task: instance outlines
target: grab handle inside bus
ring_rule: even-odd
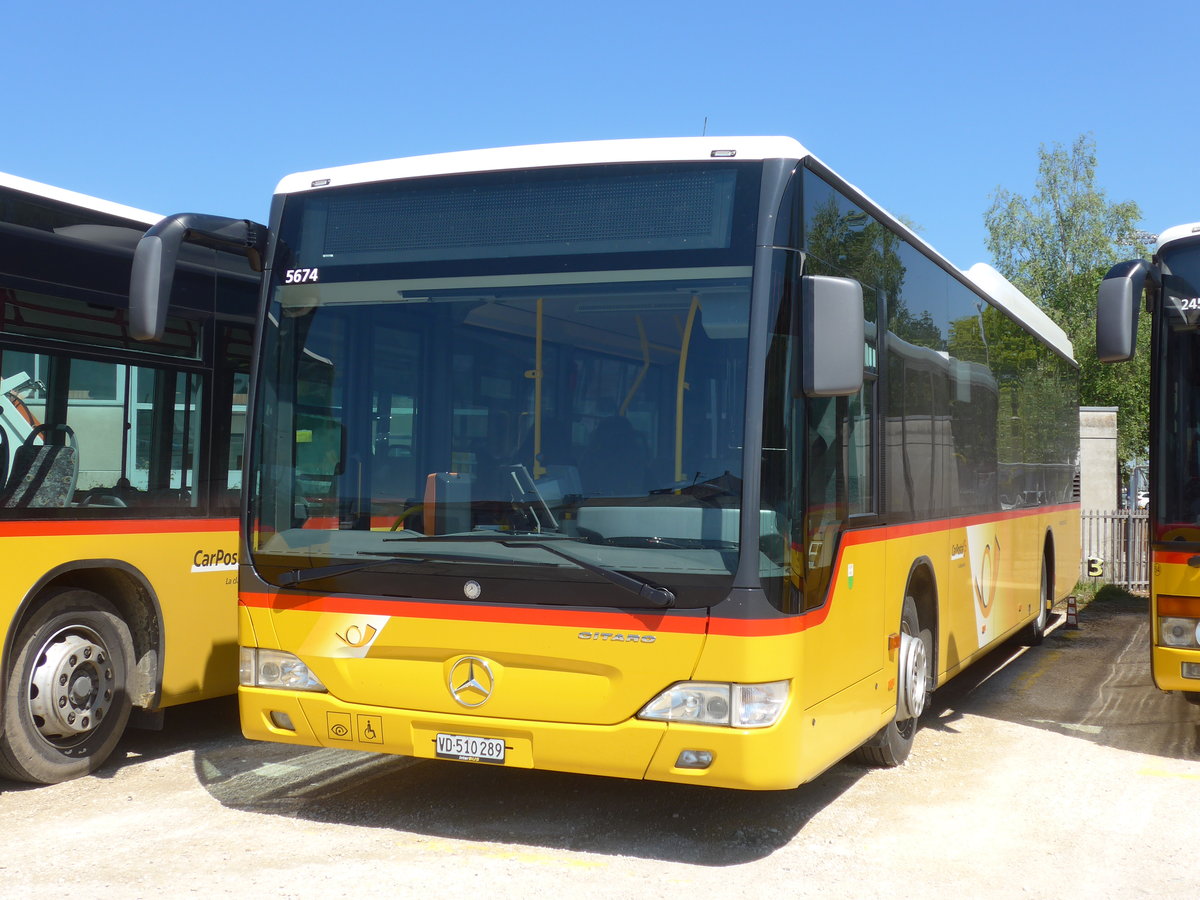
[[[166,314],[181,246],[185,241],[210,248],[246,256],[253,271],[262,272],[269,233],[265,226],[246,220],[191,213],[168,216],[149,229],[139,241],[133,259],[130,288],[130,331],[138,341],[161,340],[165,327]]]

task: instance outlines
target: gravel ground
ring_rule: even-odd
[[[1195,897],[1200,891],[1195,849],[1200,838],[1200,708],[1155,690],[1149,680],[1144,602],[1096,602],[1081,614],[1079,630],[1056,629],[1039,648],[1003,647],[934,696],[909,763],[896,770],[872,770],[845,762],[795,791],[754,794],[252,743],[239,737],[233,701],[218,701],[171,712],[163,733],[130,732],[113,762],[92,778],[41,789],[0,782],[0,896],[38,894],[157,898],[165,894],[216,897],[256,893],[273,898],[381,895],[482,900],[564,892],[620,897],[1104,897]]]

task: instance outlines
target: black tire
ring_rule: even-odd
[[[1186,691],[1180,691],[1181,694],[1185,701],[1194,705],[1200,706],[1200,692]]]
[[[910,754],[919,722],[920,711],[924,706],[928,696],[932,661],[932,629],[921,627],[914,598],[907,596],[903,604],[901,624],[902,644],[905,637],[916,638],[922,646],[924,651],[920,658],[922,672],[919,679],[912,678],[915,673],[910,673],[910,681],[921,681],[916,687],[922,695],[913,701],[918,710],[916,715],[909,714],[898,699],[896,717],[856,751],[856,758],[869,765],[880,767],[895,767],[901,765]],[[898,678],[902,686],[905,680],[905,653],[900,653]]]
[[[1044,556],[1041,569],[1041,577],[1039,594],[1040,610],[1039,615],[1022,630],[1020,638],[1022,643],[1029,646],[1037,646],[1043,643],[1049,619],[1049,610],[1051,603],[1051,588],[1049,582],[1049,563],[1048,558]]]
[[[66,589],[50,595],[22,627],[14,642],[4,698],[3,733],[0,737],[0,777],[51,785],[88,774],[104,763],[119,742],[131,712],[130,688],[134,651],[129,629],[114,607],[102,597],[88,590]]]

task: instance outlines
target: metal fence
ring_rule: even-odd
[[[1093,577],[1089,570],[1089,558],[1102,559],[1103,571],[1098,580],[1116,585],[1131,591],[1149,591],[1148,513],[1144,510],[1121,509],[1113,511],[1083,511],[1081,515],[1081,565],[1080,580],[1089,580]]]

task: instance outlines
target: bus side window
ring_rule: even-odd
[[[212,513],[235,514],[239,508],[242,479],[245,427],[248,399],[250,359],[252,336],[250,329],[240,325],[220,325],[217,334],[218,344],[217,357],[225,362],[225,366],[217,368],[214,373],[214,403],[217,410],[230,410],[229,417],[217,416],[214,421],[209,477],[212,487]]]
[[[867,376],[859,393],[849,398],[848,412],[845,424],[847,433],[846,444],[847,459],[846,464],[847,496],[848,514],[853,515],[865,515],[877,512],[875,498],[873,420],[875,405],[875,377]]]

